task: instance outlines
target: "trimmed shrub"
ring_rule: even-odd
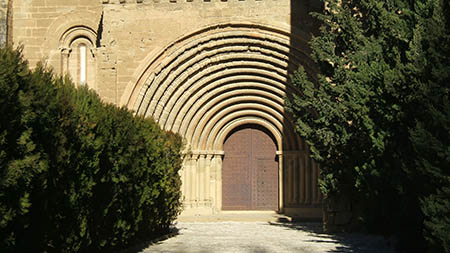
[[[133,243],[165,233],[180,211],[180,180],[177,172],[181,167],[181,138],[177,135],[163,131],[153,120],[135,116],[126,109],[104,104],[94,92],[84,88],[76,88],[69,79],[55,78],[51,71],[40,65],[30,71],[19,50],[15,51],[10,48],[0,49],[0,112],[2,116],[0,128],[0,164],[1,168],[0,189],[0,248],[2,252],[40,251],[75,252],[85,251],[98,252],[125,247]]]

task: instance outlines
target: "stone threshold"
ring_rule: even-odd
[[[178,217],[177,221],[182,222],[225,222],[229,221],[240,222],[293,222],[292,217],[287,216],[273,211],[221,211],[220,213],[214,214],[182,214]]]

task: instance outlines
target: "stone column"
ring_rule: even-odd
[[[278,158],[279,174],[279,212],[284,212],[284,173],[285,173],[283,161],[283,156],[282,151],[277,151],[276,155],[277,155]]]
[[[192,191],[191,195],[192,197],[191,199],[193,206],[197,207],[199,197],[199,193],[200,189],[199,180],[198,165],[199,155],[194,154],[192,157],[191,164],[191,174],[190,172],[191,178],[190,183]]]
[[[215,205],[215,210],[219,213],[222,207],[222,166],[223,156],[224,154],[222,150],[222,153],[218,153],[214,155],[215,179]]]
[[[199,155],[198,166],[198,180],[197,185],[199,186],[198,189],[198,200],[200,205],[203,206],[205,202],[206,196],[205,197],[206,182],[205,178],[206,174],[206,168],[205,164],[206,156],[205,154],[201,154]]]
[[[206,203],[208,207],[211,207],[212,200],[211,189],[211,183],[212,185],[211,178],[211,164],[212,156],[211,154],[207,154],[206,156],[205,154],[205,181],[204,179],[205,187],[205,205]]]
[[[72,50],[69,48],[62,48],[61,51],[61,58],[60,69],[60,73],[61,75],[65,75],[65,74],[69,73],[69,58]]]

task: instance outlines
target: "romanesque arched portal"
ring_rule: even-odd
[[[284,111],[284,98],[295,91],[288,83],[288,73],[303,64],[308,70],[308,59],[300,47],[293,48],[290,33],[270,26],[242,23],[228,23],[210,26],[192,33],[175,41],[153,58],[137,83],[128,102],[138,114],[154,117],[164,129],[179,133],[185,138],[187,143],[185,164],[182,173],[184,202],[187,209],[205,210],[209,212],[222,210],[222,171],[223,147],[226,137],[236,128],[245,125],[256,125],[265,129],[273,137],[277,147],[279,184],[278,210],[287,212],[304,209],[309,211],[318,207],[320,200],[317,184],[318,168],[310,159],[307,153],[306,146],[295,133],[290,116]],[[307,46],[300,41],[294,44]]]
[[[323,9],[323,1],[270,0],[165,0],[39,1],[15,0],[0,5],[0,42],[5,39],[7,27],[8,41],[15,44],[24,44],[23,54],[32,67],[44,58],[46,63],[62,74],[69,72],[75,81],[95,90],[105,102],[133,109],[137,114],[155,118],[164,129],[179,133],[186,139],[185,161],[181,173],[185,211],[202,212],[222,212],[223,208],[223,176],[224,142],[237,129],[251,125],[263,129],[271,138],[276,147],[276,164],[278,168],[278,208],[272,208],[293,215],[321,217],[321,197],[318,190],[318,167],[309,157],[306,145],[295,133],[291,119],[284,109],[285,97],[297,92],[288,83],[288,76],[301,65],[309,72],[313,72],[307,42],[313,33],[318,31],[318,25],[308,13]]]

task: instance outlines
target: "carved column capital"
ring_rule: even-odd
[[[62,56],[66,56],[66,57],[70,56],[70,55],[72,51],[72,49],[70,48],[62,48],[60,49],[61,53]]]

